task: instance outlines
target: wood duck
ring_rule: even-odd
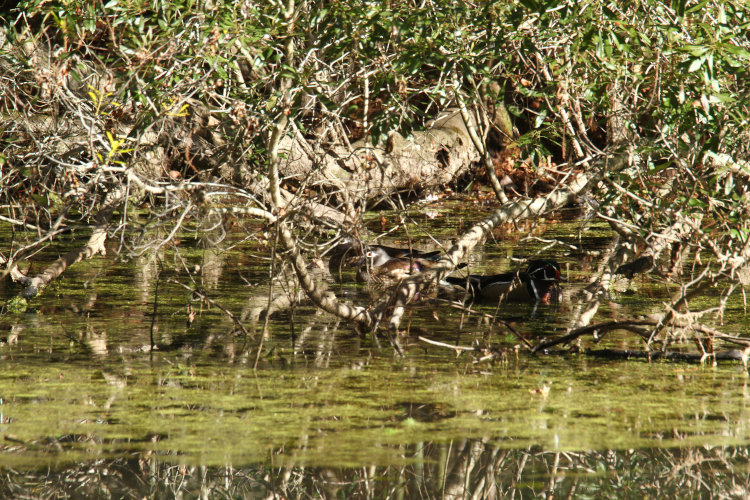
[[[345,277],[346,272],[356,271],[356,280],[365,282],[373,278],[399,280],[409,274],[422,271],[440,258],[442,251],[435,251],[425,252],[418,250],[392,247],[380,245],[362,245],[359,241],[353,240],[338,244],[329,251],[329,271],[334,278],[341,280]]]
[[[393,258],[377,266],[369,266],[365,265],[360,267],[356,276],[357,281],[379,284],[383,284],[394,283],[403,279],[412,274],[424,271],[431,266],[432,262],[416,258],[412,259],[406,258]]]
[[[510,272],[488,276],[472,275],[465,277],[449,277],[445,278],[448,283],[465,288],[475,298],[488,301],[531,302],[541,302],[547,304],[560,301],[561,291],[558,281],[568,281],[561,276],[559,263],[551,260],[534,260],[529,262],[529,266],[525,272]]]
[[[366,260],[364,262],[372,267],[376,267],[382,265],[391,260],[398,259],[417,259],[433,261],[437,261],[442,254],[441,250],[426,252],[414,249],[406,249],[377,245],[370,245],[365,248],[364,256]]]
[[[368,245],[360,263],[360,267],[357,273],[357,280],[362,282],[377,281],[398,281],[413,273],[421,272],[431,267],[442,255],[441,251],[424,252],[419,250],[404,249],[379,245]]]

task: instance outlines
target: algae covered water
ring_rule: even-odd
[[[238,235],[235,244],[219,251],[196,241],[162,255],[161,262],[137,259],[121,263],[98,258],[73,267],[24,312],[8,313],[1,319],[0,428],[3,438],[3,492],[10,495],[135,496],[181,495],[186,496],[389,498],[396,497],[457,498],[517,495],[647,496],[661,492],[747,494],[750,409],[746,368],[739,362],[693,364],[595,359],[572,350],[530,355],[520,338],[535,340],[563,333],[589,271],[585,259],[559,257],[569,281],[561,305],[473,306],[474,313],[433,300],[410,308],[399,341],[403,353],[397,354],[385,338],[376,338],[304,305],[278,311],[267,323],[256,311],[270,300],[261,249],[246,249]],[[627,290],[614,290],[601,315],[658,308],[667,291],[658,284],[635,280]],[[511,246],[489,245],[472,265],[480,271],[510,266]],[[607,347],[634,347],[639,341],[625,334],[612,334],[600,342]],[[724,321],[740,325],[748,323],[740,303]],[[212,298],[210,304],[189,291],[190,287]],[[354,284],[342,294],[367,294]]]

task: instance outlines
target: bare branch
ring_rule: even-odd
[[[44,271],[33,278],[24,280],[25,288],[21,293],[22,296],[28,298],[36,296],[41,290],[53,280],[59,277],[69,266],[100,253],[104,255],[106,251],[104,245],[107,235],[108,224],[116,207],[122,203],[123,199],[118,197],[99,211],[95,218],[95,225],[92,233],[87,243],[82,247],[72,250],[47,267]]]

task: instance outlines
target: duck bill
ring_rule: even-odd
[[[559,271],[560,270],[555,270],[555,279],[558,281],[567,282],[570,280],[565,277],[563,277]]]

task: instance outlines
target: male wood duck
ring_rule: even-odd
[[[568,281],[560,275],[560,265],[556,261],[546,260],[531,260],[526,272],[510,272],[488,276],[472,275],[465,277],[450,277],[444,278],[448,283],[465,288],[475,298],[488,301],[531,302],[541,302],[547,304],[560,301],[561,291],[558,281]]]

